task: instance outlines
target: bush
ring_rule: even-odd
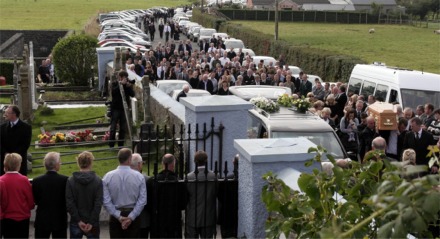
[[[86,35],[72,35],[59,41],[55,46],[53,50],[53,61],[58,79],[62,81],[69,82],[73,85],[80,86],[84,86],[88,85],[88,80],[92,78],[93,74],[91,66],[96,64],[97,59],[96,56],[97,39]]]

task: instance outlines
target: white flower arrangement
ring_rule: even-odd
[[[279,110],[279,105],[275,102],[271,100],[264,97],[256,97],[251,99],[250,98],[250,103],[254,104],[254,105],[262,110],[267,111],[265,112],[271,113],[278,112]]]

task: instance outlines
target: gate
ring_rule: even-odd
[[[223,134],[224,126],[220,123],[217,127],[213,117],[209,126],[206,122],[201,126],[198,124],[193,125],[189,123],[186,127],[182,124],[177,128],[174,124],[170,129],[167,125],[162,128],[158,126],[148,125],[141,126],[139,140],[133,140],[133,152],[140,153],[147,166],[147,175],[152,175],[152,172],[154,163],[160,165],[162,156],[167,153],[173,154],[176,158],[176,173],[179,179],[183,179],[184,175],[188,173],[192,162],[191,155],[198,150],[204,150],[208,155],[208,166],[209,170],[213,171],[215,166],[215,161],[217,161],[220,178],[223,178]]]

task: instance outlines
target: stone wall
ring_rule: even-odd
[[[0,49],[0,53],[3,58],[12,58],[16,55],[21,57],[23,53],[23,42],[28,44],[31,40],[33,42],[34,50],[34,58],[44,58],[48,56],[59,39],[64,37],[70,32],[67,30],[0,30],[0,44],[3,48],[3,44],[5,43],[15,35],[18,34],[22,34],[22,38],[23,39],[19,38],[15,41],[22,41],[22,43],[18,42],[13,42],[7,47]],[[8,50],[11,46],[15,50]]]
[[[150,110],[153,122],[157,125],[164,126],[162,125],[166,125],[171,128],[174,123],[179,130],[181,124],[185,124],[185,106],[173,99],[165,93],[154,86],[155,85],[150,84]]]
[[[23,34],[21,33],[16,33],[5,40],[7,41],[2,42],[0,46],[0,52],[1,56],[5,57],[6,56],[14,56],[21,57],[23,52],[24,40]],[[1,40],[5,39],[2,35]]]

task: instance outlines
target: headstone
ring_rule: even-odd
[[[20,118],[25,121],[31,121],[32,119],[32,106],[33,102],[31,98],[31,89],[29,83],[30,83],[29,79],[28,52],[27,44],[25,47],[23,55],[23,63],[20,67],[19,70],[20,76],[19,87],[21,94],[21,100],[19,106],[21,110],[21,116]]]

